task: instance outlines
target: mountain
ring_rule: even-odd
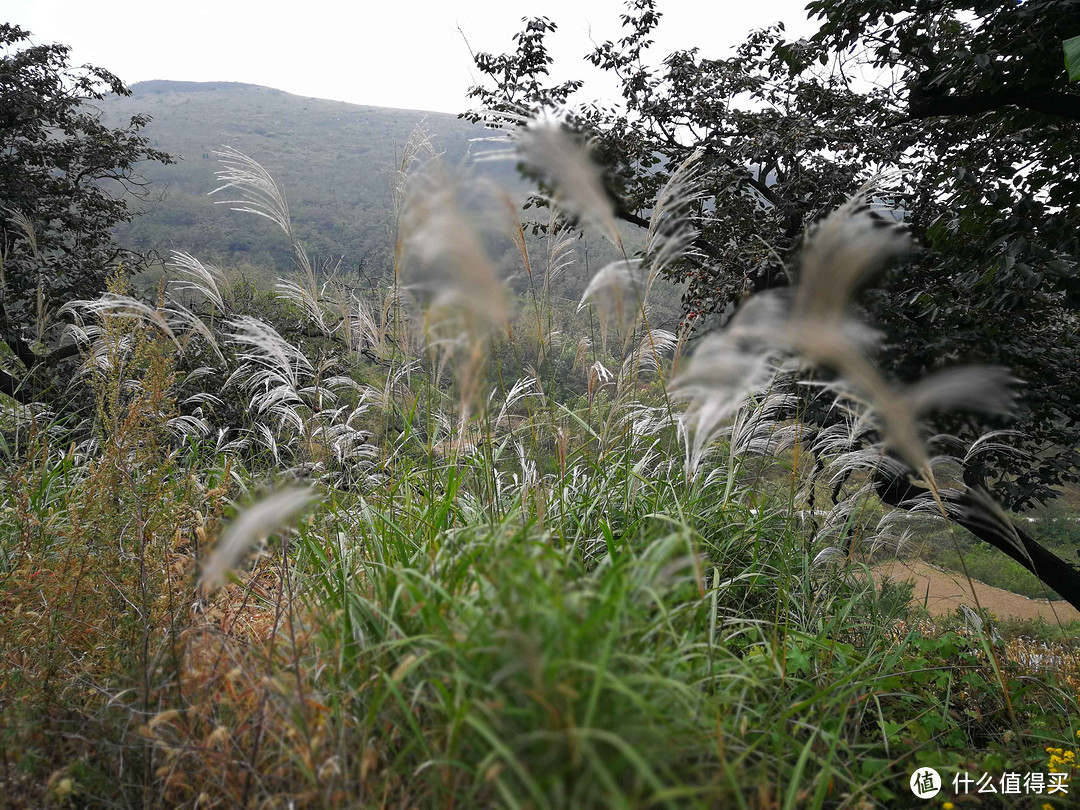
[[[140,251],[181,249],[224,265],[255,265],[283,273],[292,267],[290,247],[271,221],[231,210],[214,202],[232,199],[227,192],[207,196],[217,185],[215,173],[220,167],[214,152],[227,144],[258,160],[284,189],[297,233],[312,255],[354,269],[363,261],[366,272],[386,270],[390,261],[391,183],[403,147],[417,126],[425,127],[447,165],[457,165],[467,154],[493,149],[495,144],[473,142],[490,134],[482,128],[447,114],[366,106],[298,96],[258,85],[227,82],[148,81],[133,85],[131,97],[110,97],[100,104],[104,120],[115,127],[139,112],[154,117],[143,131],[153,145],[179,158],[175,166],[145,165],[142,172],[149,181],[150,198],[134,206],[142,215],[117,230],[120,243]],[[523,188],[511,161],[485,161],[477,169],[516,190]]]

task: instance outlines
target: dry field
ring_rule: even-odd
[[[875,579],[887,577],[900,581],[914,582],[913,597],[921,605],[925,600],[928,611],[935,616],[951,614],[961,603],[973,608],[979,606],[1002,618],[1034,619],[1040,617],[1053,624],[1080,620],[1080,611],[1063,601],[1036,600],[974,580],[969,581],[960,574],[938,568],[920,560],[894,560],[874,568]]]

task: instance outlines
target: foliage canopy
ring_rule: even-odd
[[[42,379],[30,379],[28,375],[75,353],[70,344],[58,351],[48,351],[59,343],[57,312],[67,301],[100,293],[110,269],[123,254],[112,239],[112,226],[131,218],[126,193],[146,190],[136,168],[144,160],[171,162],[170,155],[153,148],[138,132],[150,119],[137,114],[122,128],[104,126],[92,104],[110,94],[130,94],[121,81],[107,70],[90,66],[75,68],[70,65],[67,45],[29,45],[29,32],[10,24],[0,24],[0,254],[3,272],[0,294],[0,337],[19,362],[0,373],[0,391],[24,399],[43,396]]]
[[[1080,185],[1080,95],[1063,64],[1061,43],[1080,29],[1080,4],[1072,0],[1038,0],[1034,2],[815,0],[806,8],[822,22],[812,38],[788,40],[782,24],[751,34],[729,58],[709,59],[694,48],[649,61],[650,39],[661,18],[655,0],[630,0],[622,17],[624,37],[597,45],[586,60],[619,78],[622,98],[618,105],[584,104],[564,110],[568,126],[591,140],[618,217],[648,227],[657,192],[683,160],[698,150],[707,191],[699,205],[698,258],[672,267],[673,278],[688,283],[684,304],[687,317],[703,327],[724,323],[741,300],[759,291],[789,285],[806,228],[877,171],[896,173],[884,202],[901,214],[922,247],[863,295],[863,305],[887,335],[881,360],[894,376],[906,382],[958,361],[1008,366],[1026,385],[1019,415],[1007,426],[1016,432],[990,452],[971,452],[975,439],[1004,422],[970,415],[936,416],[932,427],[957,439],[941,448],[962,461],[965,485],[989,488],[1003,505],[1017,511],[1056,497],[1060,484],[1077,480],[1080,437],[1080,342],[1078,338]],[[503,127],[545,109],[560,108],[581,82],[545,86],[550,60],[542,40],[556,25],[543,18],[527,21],[515,54],[476,57],[487,82],[471,90],[482,111],[467,114]],[[1061,569],[1064,580],[1053,586],[1080,601],[1080,579],[1070,567],[1026,540],[1018,558],[1028,567]],[[921,491],[910,482],[881,472],[877,491],[886,502],[899,506]],[[1010,541],[970,527],[980,537],[1004,549]],[[827,423],[828,403],[821,402],[820,425]]]

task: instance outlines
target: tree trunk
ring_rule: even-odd
[[[1001,517],[989,514],[987,508],[967,491],[942,497],[950,520],[969,530],[972,534],[1003,552],[1022,565],[1066,601],[1080,610],[1080,570],[1042,546],[1011,522],[1006,526],[1001,526]],[[912,500],[930,495],[929,491],[880,467],[874,479],[875,490],[884,503],[899,508],[909,508]]]

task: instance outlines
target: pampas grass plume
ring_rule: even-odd
[[[199,584],[213,591],[222,584],[226,575],[252,546],[270,534],[285,528],[306,508],[316,499],[315,493],[307,488],[294,487],[282,490],[254,504],[241,513],[228,528],[204,565]]]

